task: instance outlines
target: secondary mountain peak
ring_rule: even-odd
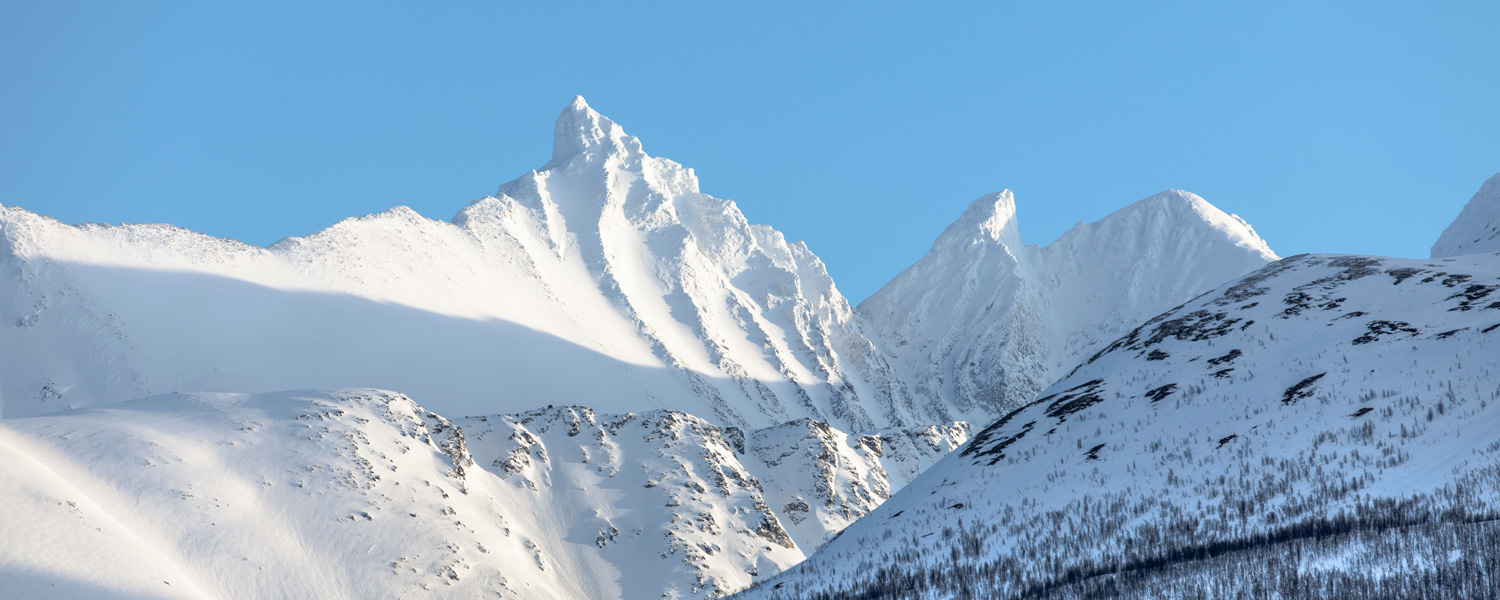
[[[1221,212],[1200,196],[1186,190],[1174,189],[1168,189],[1130,204],[1112,214],[1126,214],[1138,211],[1155,211],[1159,214],[1167,214],[1187,218]]]
[[[1226,239],[1234,245],[1270,261],[1279,258],[1246,221],[1236,215],[1226,213],[1196,194],[1184,190],[1170,189],[1135,202],[1091,224],[1080,224],[1059,239],[1069,238],[1078,230],[1115,230],[1111,237],[1121,234],[1126,229],[1147,237],[1157,232],[1169,232],[1181,233],[1187,230],[1197,229],[1212,237]]]
[[[1431,258],[1441,258],[1469,254],[1500,252],[1500,174],[1496,174],[1483,184],[1452,223],[1446,228],[1437,241],[1431,248]]]
[[[1098,221],[1078,224],[1047,247],[1021,246],[1011,193],[1003,192],[977,199],[923,258],[858,306],[870,329],[879,335],[916,397],[938,398],[955,419],[985,420],[1027,402],[1069,367],[1141,320],[1278,258],[1247,224],[1188,192],[1169,190],[1134,203]]]
[[[1227,213],[1195,193],[1179,189],[1169,189],[1130,204],[1093,223],[1080,223],[1061,237],[1052,246],[1065,246],[1095,238],[1108,245],[1160,246],[1164,236],[1172,237],[1171,242],[1189,246],[1197,240],[1212,240],[1216,243],[1227,242],[1266,261],[1279,260],[1277,256],[1249,223],[1236,214]]]

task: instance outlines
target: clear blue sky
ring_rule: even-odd
[[[923,254],[933,239],[974,197],[1006,187],[1016,191],[1022,237],[1045,244],[1079,220],[1092,220],[1165,188],[1185,188],[1250,221],[1279,253],[1346,252],[1426,257],[1427,248],[1482,182],[1500,169],[1500,2],[1441,3],[1083,3],[951,4],[941,9],[858,3],[652,3],[331,3],[0,2],[0,201],[73,222],[165,222],[261,245],[400,204],[440,220],[549,158],[552,119],[576,93],[642,139],[647,151],[695,167],[706,193],[735,200],[749,218],[808,242],[852,300],[862,299]]]

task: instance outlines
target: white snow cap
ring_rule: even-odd
[[[1099,223],[1122,221],[1150,223],[1150,228],[1209,227],[1219,231],[1236,245],[1254,251],[1268,260],[1278,260],[1277,256],[1246,221],[1236,215],[1225,213],[1196,194],[1172,188],[1133,203],[1101,219]],[[1015,201],[1011,190],[1007,189],[975,199],[954,223],[950,224],[934,243],[934,249],[951,245],[984,242],[997,242],[1014,251],[1022,247],[1022,239],[1018,232]],[[1077,228],[1090,226],[1081,223]]]
[[[641,150],[638,139],[627,135],[620,126],[591,108],[582,96],[575,96],[572,102],[561,112],[554,125],[554,144],[552,158],[548,166],[561,164],[576,156],[601,149],[608,151]]]
[[[973,201],[956,221],[950,224],[934,243],[933,248],[952,243],[998,242],[1010,248],[1019,248],[1021,240],[1017,229],[1014,199],[1011,190],[1006,189],[1001,191],[985,195]]]
[[[1156,217],[1155,221],[1169,227],[1201,226],[1205,225],[1221,233],[1237,246],[1250,250],[1265,260],[1272,261],[1280,259],[1246,221],[1237,215],[1226,213],[1196,194],[1184,190],[1170,189],[1136,202],[1102,219],[1100,223],[1112,220],[1127,218],[1127,215],[1152,215]]]
[[[1444,231],[1431,248],[1430,258],[1443,258],[1462,255],[1500,252],[1500,174],[1496,174],[1486,181],[1466,205],[1457,217]]]
[[[1046,247],[1025,246],[1018,232],[1014,195],[1008,190],[978,198],[937,239],[929,253],[858,306],[868,326],[880,339],[918,398],[933,398],[956,418],[984,422],[1034,399],[1036,393],[1082,359],[1142,321],[1235,277],[1279,259],[1243,220],[1222,212],[1194,194],[1173,189],[1145,198],[1092,223],[1079,223]]]

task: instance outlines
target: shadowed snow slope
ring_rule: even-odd
[[[1431,258],[1442,258],[1467,254],[1490,253],[1500,252],[1500,174],[1496,174],[1484,183],[1462,210],[1458,216],[1444,231],[1431,249]]]
[[[1173,190],[1141,200],[1094,223],[1080,223],[1047,247],[1023,246],[1017,230],[1013,197],[1009,190],[979,198],[936,240],[928,254],[858,306],[870,330],[878,335],[916,397],[939,399],[954,411],[946,417],[985,422],[1028,401],[1077,362],[1140,321],[1277,258],[1247,223],[1214,207],[1194,194]]]
[[[967,439],[967,429],[957,426],[846,434],[823,423],[801,420],[762,430],[723,429],[676,410],[604,415],[578,405],[451,421],[424,409],[402,394],[367,389],[255,394],[173,394],[82,410],[0,421],[0,563],[0,597],[397,598],[439,593],[452,597],[555,598],[710,598],[733,592],[787,567]]]
[[[321,232],[260,248],[163,225],[71,226],[12,207],[0,209],[0,416],[30,415],[173,391],[259,391],[358,385],[402,389],[447,413],[472,414],[587,401],[612,410],[678,409],[709,416],[721,424],[760,427],[805,416],[853,430],[941,422],[940,415],[917,409],[861,326],[817,257],[768,227],[749,224],[733,203],[701,194],[691,169],[644,154],[640,142],[578,98],[557,119],[553,155],[542,169],[527,174],[464,209],[449,223],[429,220],[405,208],[343,221]],[[477,397],[495,404],[466,404]]]
[[[1500,538],[1500,353],[1500,254],[1426,260],[1324,255],[1293,256],[1216,289],[1134,328],[1093,355],[1036,400],[980,431],[962,451],[947,457],[797,567],[745,594],[745,598],[835,598],[1360,597],[1496,597],[1495,551]]]

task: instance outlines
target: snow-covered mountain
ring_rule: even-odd
[[[639,141],[577,99],[558,118],[549,162],[462,210],[450,223],[427,219],[404,207],[341,222],[323,231],[260,248],[163,225],[71,226],[10,206],[0,212],[0,417],[31,415],[169,392],[247,392],[356,386],[402,390],[451,415],[524,410],[546,404],[587,404],[616,412],[665,408],[703,415],[722,425],[762,427],[804,417],[850,430],[943,422],[915,405],[815,255],[768,227],[749,224],[734,203],[702,194],[690,168],[645,154]]]
[[[1457,217],[1444,231],[1431,248],[1431,258],[1443,258],[1468,254],[1500,252],[1500,174],[1496,174],[1485,182],[1465,206]]]
[[[1014,198],[1008,190],[977,199],[935,242],[929,252],[858,307],[916,397],[941,399],[951,418],[983,423],[1029,401],[1082,358],[1145,319],[1278,258],[1245,221],[1222,212],[1194,194],[1173,190],[1141,200],[1096,222],[1078,224],[1048,246],[1023,245],[1017,228]]]
[[[938,427],[849,435],[818,422],[798,421],[762,430],[721,428],[675,410],[609,415],[574,405],[514,414],[448,420],[395,393],[364,389],[260,394],[171,394],[91,409],[0,421],[0,561],[0,597],[393,598],[427,596],[527,598],[709,598],[735,591],[803,559],[820,542],[967,439],[963,427]]]
[[[1034,402],[1000,419],[797,567],[743,595],[748,598],[1421,597],[1439,589],[1443,598],[1496,597],[1495,549],[1500,543],[1500,336],[1500,253],[1421,260],[1306,254],[1282,260],[1149,320],[1092,355]]]
[[[1068,232],[1047,247],[1022,244],[1009,191],[977,199],[923,258],[854,310],[807,247],[746,219],[733,203],[702,194],[690,168],[645,154],[639,141],[577,99],[557,119],[551,160],[442,223],[400,207],[261,248],[164,225],[68,225],[13,207],[0,208],[0,541],[0,597],[295,597],[712,598],[742,590],[818,553],[749,598],[1150,595],[1262,596],[1266,584],[1288,597],[1318,592],[1294,583],[1309,572],[1346,590],[1398,596],[1433,577],[1483,596],[1495,546],[1500,418],[1486,403],[1500,400],[1500,255],[1488,239],[1500,217],[1500,176],[1485,184],[1423,262],[1340,255],[1278,258],[1245,222],[1184,191],[1164,192]],[[960,456],[948,454],[970,438],[966,420],[990,424]]]

